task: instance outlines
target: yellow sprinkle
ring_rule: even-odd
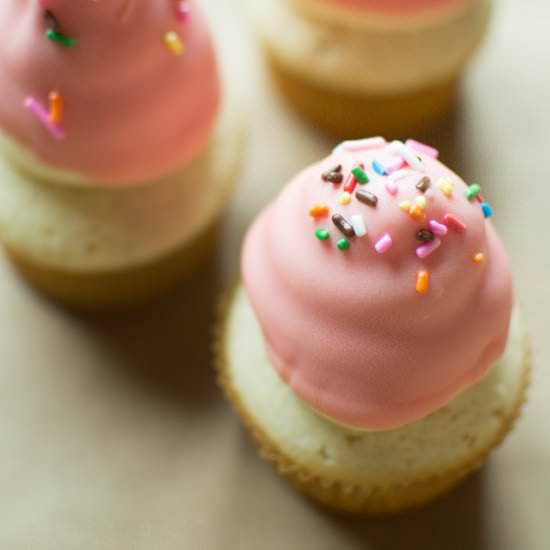
[[[448,178],[441,178],[437,183],[437,187],[446,197],[450,198],[453,196],[454,186],[453,181]]]
[[[408,213],[410,210],[412,206],[412,203],[409,201],[402,201],[399,206],[402,211]]]
[[[416,204],[419,208],[423,210],[425,209],[427,205],[427,201],[425,196],[418,196],[415,201]]]
[[[49,94],[49,116],[51,121],[55,123],[60,123],[62,118],[63,112],[63,103],[61,95],[58,91],[51,91]]]
[[[348,192],[344,192],[339,198],[339,203],[342,205],[346,205],[350,203],[351,201],[351,194]]]
[[[425,294],[428,292],[429,288],[430,276],[428,271],[417,272],[416,292],[420,294]]]
[[[474,263],[479,264],[483,263],[485,259],[485,257],[483,253],[479,253],[475,255],[473,259]]]
[[[170,31],[165,34],[164,40],[166,45],[170,51],[176,55],[181,56],[184,52],[184,47],[182,42],[180,38],[177,33],[173,31]]]

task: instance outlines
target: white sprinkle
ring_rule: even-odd
[[[401,169],[389,175],[389,179],[393,182],[396,182],[406,177],[410,174],[410,171],[406,169]]]
[[[357,237],[364,237],[367,233],[365,223],[363,217],[360,215],[352,215],[351,218],[351,224],[354,230]]]
[[[333,153],[350,152],[358,152],[370,149],[382,147],[386,144],[386,140],[382,137],[374,137],[365,139],[349,141],[345,141],[340,144],[334,149]]]
[[[392,142],[389,146],[389,150],[391,153],[401,157],[413,168],[421,172],[425,172],[425,168],[423,162],[419,159],[415,153],[402,142],[397,140]]]

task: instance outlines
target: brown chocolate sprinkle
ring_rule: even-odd
[[[434,234],[431,230],[427,229],[420,229],[416,234],[416,238],[418,241],[425,242],[430,242],[434,240],[435,239],[435,235]]]
[[[347,237],[355,237],[355,231],[352,226],[341,214],[335,214],[332,216],[332,220],[335,226]]]
[[[322,174],[322,180],[327,182],[336,183],[342,183],[343,179],[342,169],[343,169],[342,165],[336,165],[335,167],[329,170]]]
[[[361,202],[367,205],[372,207],[376,207],[378,202],[378,197],[372,193],[363,189],[361,189],[356,192],[356,198]]]
[[[43,17],[47,25],[48,29],[50,29],[57,33],[60,33],[61,31],[60,25],[57,19],[54,15],[50,10],[45,10],[43,13]]]
[[[431,180],[429,177],[425,176],[417,183],[416,187],[417,189],[424,193],[430,188],[431,184]]]

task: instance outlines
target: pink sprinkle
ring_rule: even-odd
[[[389,175],[390,175],[399,170],[400,170],[406,166],[406,164],[405,160],[400,157],[397,157],[390,163],[386,166],[386,170]]]
[[[438,222],[434,220],[430,220],[429,225],[430,229],[432,230],[435,235],[444,236],[448,233],[448,229],[446,225],[441,224]]]
[[[466,224],[461,220],[457,217],[452,214],[446,214],[443,219],[443,223],[449,228],[459,233],[463,233],[467,228]]]
[[[56,140],[60,141],[65,138],[65,134],[58,124],[57,124],[51,120],[49,113],[34,97],[28,96],[24,101],[24,105],[39,121],[50,133]]]
[[[438,150],[430,146],[417,141],[412,139],[406,140],[406,146],[417,151],[433,158],[438,158],[439,154]]]
[[[395,196],[398,194],[398,188],[394,181],[388,180],[386,183],[385,187],[387,191],[390,195]]]
[[[435,239],[427,244],[421,246],[416,249],[416,255],[421,259],[425,258],[438,249],[441,244],[441,239]]]
[[[191,9],[186,0],[181,0],[178,4],[177,10],[177,14],[178,18],[181,23],[185,23],[187,20],[189,16]]]
[[[338,145],[334,151],[334,153],[347,152],[359,152],[370,149],[382,147],[386,144],[386,140],[382,137],[374,137],[365,139],[349,141],[345,141]]]
[[[393,245],[393,241],[390,235],[386,234],[378,240],[375,244],[375,249],[379,254],[383,254],[389,251]]]

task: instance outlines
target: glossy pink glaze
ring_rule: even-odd
[[[219,104],[220,86],[215,55],[204,16],[194,0],[189,2],[191,10],[185,22],[180,21],[175,0],[46,0],[45,5],[57,18],[64,34],[77,39],[76,48],[68,49],[44,38],[46,26],[42,16],[43,8],[38,0],[3,0],[0,16],[0,33],[6,38],[0,51],[0,86],[3,92],[0,107],[0,128],[44,162],[52,166],[77,172],[98,180],[113,183],[149,179],[183,166],[204,147],[210,135]],[[58,89],[64,100],[64,115],[61,125],[67,136],[63,142],[55,141],[23,106],[26,96],[33,96],[47,105],[48,93]],[[182,57],[171,54],[164,42],[164,34],[176,30],[186,48]]]
[[[413,13],[423,11],[435,10],[467,5],[472,3],[472,0],[317,0],[322,4],[330,5],[356,11],[374,11],[384,13]]]
[[[394,158],[384,147],[361,153],[337,153],[300,173],[256,220],[245,240],[242,264],[245,285],[265,338],[269,360],[295,393],[317,411],[341,424],[371,430],[391,429],[422,418],[449,402],[457,393],[478,381],[502,354],[506,344],[512,306],[512,282],[507,256],[491,222],[484,219],[478,202],[465,199],[465,183],[437,160],[421,154],[427,173],[412,170],[409,176],[397,182],[399,192],[395,198],[384,191],[386,177],[376,175],[370,167],[375,158],[388,166]],[[342,164],[346,175],[356,162],[364,162],[371,182],[363,187],[379,196],[376,209],[354,200],[344,207],[338,201],[341,186],[321,181],[320,174],[337,164]],[[307,214],[315,203],[325,203],[349,220],[352,215],[362,214],[369,234],[363,238],[350,238],[351,248],[343,253],[334,244],[343,236],[328,218],[315,220]],[[464,234],[449,230],[440,247],[423,260],[416,256],[418,229],[429,227],[429,220],[441,221],[449,211],[468,224]],[[433,198],[428,198],[426,222],[420,223],[399,209],[400,202],[421,196],[415,185],[425,173],[432,179]],[[438,178],[451,177],[456,187],[451,200],[435,188]],[[427,294],[416,293],[416,278],[419,271],[430,271],[430,287]],[[387,232],[394,244],[383,256],[374,251],[374,244]],[[331,239],[322,243],[314,237],[315,228],[328,227]],[[477,265],[472,258],[481,251],[486,261]]]

